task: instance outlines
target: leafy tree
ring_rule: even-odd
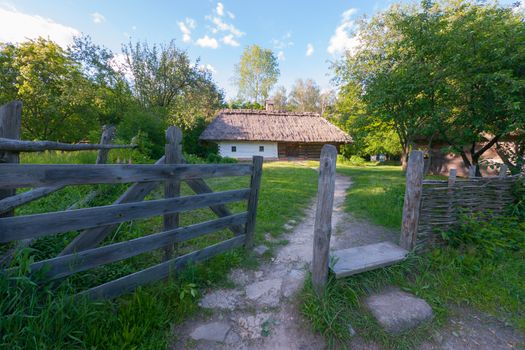
[[[257,45],[253,45],[245,48],[241,57],[240,61],[235,67],[235,76],[234,80],[238,88],[238,95],[239,99],[256,103],[263,103],[268,97],[270,91],[277,81],[280,73],[277,60],[273,52],[269,49],[264,49]]]
[[[283,86],[279,86],[276,90],[274,94],[272,95],[271,100],[272,100],[274,104],[274,108],[277,110],[286,110],[289,108],[288,103],[288,98],[286,88]]]
[[[296,111],[303,112],[320,112],[321,103],[320,98],[320,89],[318,85],[314,80],[310,79],[303,80],[298,78],[292,87],[289,97],[289,104],[291,109]]]
[[[4,44],[0,45],[0,61],[2,65],[2,71],[8,73],[0,75],[0,86],[5,87],[2,92],[3,103],[13,99],[22,100],[23,104],[22,130],[23,138],[57,140],[68,142],[74,142],[85,138],[93,128],[98,128],[95,108],[93,102],[92,85],[83,75],[79,64],[72,59],[62,48],[55,43],[46,39],[41,38],[16,45]]]

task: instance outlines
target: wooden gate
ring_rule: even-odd
[[[0,189],[5,198],[0,198],[0,209],[9,216],[0,218],[0,243],[28,240],[48,235],[79,230],[79,234],[57,257],[33,263],[30,267],[31,272],[42,271],[47,280],[55,280],[102,265],[119,261],[161,248],[165,250],[164,262],[84,291],[79,294],[94,298],[112,298],[131,291],[141,285],[165,278],[188,263],[203,260],[230,249],[241,246],[252,247],[258,197],[262,170],[262,157],[254,157],[252,164],[185,164],[181,151],[182,134],[178,128],[170,127],[167,132],[166,154],[155,164],[117,164],[73,165],[0,163]],[[112,184],[123,183],[134,183],[111,205],[22,216],[13,216],[8,213],[18,206],[70,185],[95,184],[102,183]],[[132,220],[162,215],[164,218],[164,231],[122,242],[97,247],[113,230],[116,224]],[[181,256],[173,257],[173,245],[227,228],[235,234],[233,238]],[[251,176],[250,187],[214,193],[203,179],[230,176],[247,176]],[[179,228],[178,213],[208,207],[220,218],[213,220]],[[10,140],[9,152],[18,152],[38,144],[33,142]],[[160,184],[164,183],[164,199],[144,201],[145,196]],[[246,211],[233,215],[225,204],[247,200]],[[197,195],[180,196],[180,185],[184,181]],[[30,187],[34,189],[18,194],[12,191],[24,187]]]

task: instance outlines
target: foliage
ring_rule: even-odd
[[[288,95],[285,87],[283,86],[279,86],[271,97],[272,102],[273,101],[275,109],[284,111],[288,109]]]
[[[519,43],[524,34],[525,26],[522,13],[494,4],[476,3],[466,0],[452,2],[422,2],[419,6],[409,5],[404,6],[396,5],[368,20],[361,21],[357,37],[362,44],[334,66],[337,81],[342,88],[343,100],[349,92],[351,99],[363,104],[365,112],[396,130],[405,158],[417,138],[427,139],[429,148],[435,139],[447,142],[450,150],[461,155],[466,165],[477,164],[482,154],[496,142],[515,130],[523,128],[523,109],[525,86],[523,80],[525,51]]]
[[[288,99],[288,105],[291,110],[301,112],[320,112],[321,106],[321,97],[320,88],[314,80],[310,79],[302,80],[304,79],[297,79],[291,89]]]
[[[264,110],[265,106],[259,103],[255,102],[248,102],[240,100],[233,100],[228,103],[228,108],[231,109],[245,109]]]
[[[241,100],[257,103],[263,103],[268,97],[270,91],[277,81],[280,73],[277,60],[273,52],[269,49],[264,49],[257,45],[252,45],[245,48],[239,62],[235,67],[235,82],[238,88],[238,95]]]
[[[28,139],[39,139],[58,140],[66,142],[75,142],[83,139],[91,129],[98,127],[97,118],[98,114],[94,101],[94,92],[91,82],[84,77],[79,64],[75,61],[59,46],[51,41],[41,38],[34,40],[29,40],[18,45],[0,44],[0,62],[2,62],[2,70],[8,73],[0,75],[0,86],[7,87],[0,92],[0,104],[18,99],[24,103],[22,122],[22,137]]]

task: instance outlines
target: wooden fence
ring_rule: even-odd
[[[252,247],[259,190],[262,171],[262,157],[254,157],[252,164],[209,164],[201,165],[185,164],[181,149],[182,134],[178,128],[170,127],[166,134],[166,154],[153,165],[120,164],[72,165],[30,164],[17,164],[18,157],[12,157],[13,162],[0,163],[0,207],[5,216],[0,219],[0,243],[27,240],[68,231],[81,231],[78,235],[57,257],[33,263],[30,267],[32,272],[43,271],[47,280],[54,280],[110,263],[116,262],[158,249],[164,249],[164,262],[84,291],[79,294],[94,298],[112,298],[133,290],[141,285],[166,278],[188,263],[203,260],[230,249],[241,246]],[[111,205],[62,211],[34,215],[12,216],[14,208],[70,185],[100,183],[134,183]],[[164,221],[164,231],[126,241],[97,247],[114,229],[121,222],[163,215]],[[173,257],[174,245],[224,229],[230,229],[234,234],[233,238],[178,257]],[[225,176],[251,176],[250,187],[214,193],[203,179]],[[208,207],[220,218],[213,220],[179,228],[178,213]],[[158,187],[159,183],[164,183],[164,199],[143,201],[146,195]],[[227,208],[226,204],[247,200],[247,211],[234,214]],[[180,185],[183,180],[197,194],[190,196],[180,196]],[[4,120],[20,117],[20,107],[4,112]],[[18,195],[13,191],[22,187],[35,187]],[[2,133],[0,117],[0,137],[9,138],[18,135]],[[9,145],[8,153],[17,152],[22,149]],[[23,147],[31,143],[24,142]]]
[[[514,185],[523,178],[519,176],[507,176],[507,170],[506,166],[501,167],[499,176],[493,177],[475,177],[476,170],[473,166],[469,171],[470,177],[466,179],[456,178],[456,169],[451,169],[448,180],[423,180],[424,163],[422,151],[413,151],[410,155],[406,178],[406,185],[401,240],[401,245],[404,249],[423,251],[443,243],[441,233],[458,226],[462,216],[477,213],[482,213],[488,216],[503,214],[514,199],[513,194]]]

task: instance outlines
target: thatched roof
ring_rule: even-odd
[[[351,137],[316,113],[297,113],[278,111],[254,110],[248,110],[244,109],[238,110],[225,109],[220,111],[217,116],[200,136],[200,140],[217,141],[225,140],[248,141],[272,141],[291,142],[348,143],[352,142]]]

